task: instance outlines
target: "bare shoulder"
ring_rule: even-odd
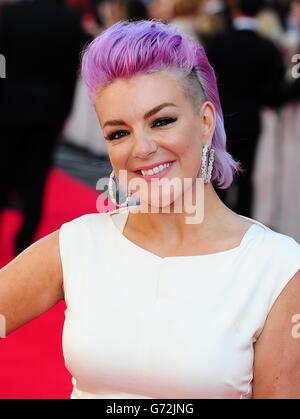
[[[253,392],[255,398],[300,398],[300,271],[299,269],[284,288],[275,302],[268,316],[262,332],[255,345],[254,379]]]
[[[0,270],[0,313],[5,319],[8,333],[46,311],[56,303],[63,298],[63,278],[61,261],[59,247],[59,229],[35,242],[16,257],[8,264]]]

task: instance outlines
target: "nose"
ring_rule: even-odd
[[[139,158],[144,159],[146,158],[157,150],[157,144],[153,138],[145,133],[144,132],[140,132],[134,136],[134,143],[132,152],[132,156],[135,158]]]

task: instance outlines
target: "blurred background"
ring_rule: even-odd
[[[0,268],[34,241],[59,228],[61,224],[83,214],[97,211],[96,202],[100,192],[95,189],[97,180],[110,174],[111,168],[101,130],[94,110],[88,102],[87,92],[79,74],[80,55],[84,46],[109,26],[121,20],[159,19],[177,27],[203,45],[216,73],[224,115],[228,149],[236,159],[240,161],[244,170],[228,190],[215,189],[227,205],[240,214],[257,219],[277,231],[290,235],[300,242],[300,54],[300,0],[0,0],[0,251]],[[70,377],[64,368],[61,350],[61,334],[64,306],[62,302],[39,318],[15,332],[6,340],[0,341],[0,398],[68,398],[71,391]]]

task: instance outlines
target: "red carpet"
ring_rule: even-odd
[[[64,365],[61,342],[64,317],[64,303],[61,302],[46,313],[12,333],[5,339],[0,339],[0,398],[69,398],[71,391],[71,378]],[[60,170],[54,169],[50,174],[47,184],[42,221],[36,239],[40,238],[56,230],[65,222],[84,214],[97,212],[96,207],[96,202],[99,192],[70,177]],[[14,257],[13,240],[15,234],[21,221],[21,215],[16,211],[6,211],[2,214],[0,242],[0,267],[7,263]]]

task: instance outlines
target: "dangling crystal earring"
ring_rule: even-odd
[[[207,159],[208,147],[210,147],[206,144],[205,143],[202,150],[201,167],[201,178],[203,179],[204,183],[206,183],[207,165]]]
[[[213,169],[214,157],[215,150],[208,145],[206,143],[203,147],[201,163],[201,176],[205,184],[206,183],[210,183],[211,178]]]
[[[209,155],[209,162],[207,174],[207,182],[208,184],[211,180],[213,168],[214,160],[215,150],[212,148],[210,148]]]
[[[116,183],[117,185],[117,181],[114,172],[114,170],[112,170],[111,175],[110,173],[108,188],[110,198],[113,204],[117,206],[122,207],[128,206],[129,203],[131,198],[132,193],[129,190],[129,193],[124,202],[120,204],[119,202],[118,204],[114,195],[113,189],[113,185],[114,183],[117,191]]]

